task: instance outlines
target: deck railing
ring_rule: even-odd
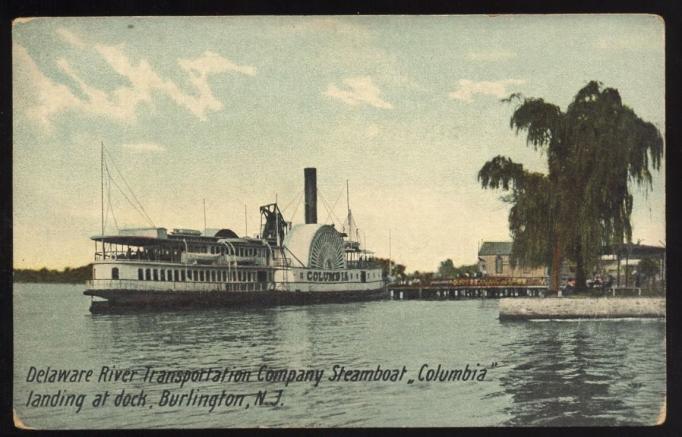
[[[111,290],[131,290],[154,291],[186,291],[195,292],[218,291],[266,291],[274,288],[274,284],[266,282],[231,282],[227,283],[211,282],[194,282],[190,281],[182,282],[134,280],[96,279],[85,282],[88,289]]]

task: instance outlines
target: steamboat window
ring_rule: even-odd
[[[167,279],[168,281],[172,281],[173,279],[173,271],[169,269],[168,271],[167,269]]]
[[[152,279],[151,276],[151,271],[148,267],[145,271],[145,278],[146,280],[150,280]]]
[[[210,253],[213,254],[214,254],[214,247],[212,246],[210,246]]]
[[[222,281],[225,282],[226,282],[226,271],[222,271]]]
[[[216,276],[215,271],[211,271],[211,281],[215,282],[216,280]]]
[[[160,279],[161,281],[165,281],[165,270],[161,269],[160,272]]]
[[[179,281],[179,272],[178,270],[174,270],[174,281],[177,282]]]
[[[116,279],[115,280],[119,279],[119,270],[117,267],[113,267],[115,268],[112,268],[112,272],[111,273],[112,279]]]
[[[158,281],[158,271],[157,269],[153,269],[153,279],[154,281]]]
[[[181,270],[180,272],[181,276],[181,281],[183,281],[183,283],[186,279],[185,272],[185,270]]]
[[[220,249],[220,254],[223,255],[225,254],[225,248],[221,246]]]
[[[203,270],[199,272],[199,277],[201,282],[205,281],[204,280],[204,272]]]
[[[144,276],[143,269],[139,268],[138,271],[138,280],[143,280],[144,278]]]
[[[231,274],[232,281],[236,281],[236,275],[235,271],[232,271]]]

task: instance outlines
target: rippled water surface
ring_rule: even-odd
[[[26,284],[14,285],[14,403],[17,416],[28,426],[43,428],[80,428],[362,426],[654,425],[665,403],[665,322],[653,320],[499,322],[496,300],[439,301],[392,301],[236,310],[216,310],[115,315],[91,315],[88,311],[89,299],[82,295],[83,286]],[[404,382],[324,382],[317,387],[305,382],[288,385],[261,383],[190,383],[180,390],[179,384],[109,383],[36,384],[25,381],[29,368],[94,369],[97,375],[102,366],[125,368],[189,369],[207,367],[251,369],[256,374],[260,366],[294,369],[325,369],[325,380],[336,364],[359,369],[408,367]],[[163,389],[185,394],[191,388],[210,393],[284,389],[279,407],[218,407],[211,413],[204,407],[93,407],[89,404],[97,394],[109,389],[114,395],[124,388],[132,393],[144,388],[150,405],[158,400]],[[422,364],[435,368],[489,367],[483,382],[424,382],[416,379]],[[55,394],[59,390],[87,395],[84,407],[77,414],[74,407],[33,407],[25,405],[31,391],[42,394]],[[407,385],[408,377],[416,381]]]

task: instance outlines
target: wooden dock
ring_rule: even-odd
[[[416,299],[433,300],[460,299],[493,298],[510,298],[521,297],[525,298],[544,297],[547,290],[547,286],[436,286],[428,285],[418,286],[388,285],[390,297],[397,300],[409,300]]]

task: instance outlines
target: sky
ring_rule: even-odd
[[[66,18],[17,19],[13,26],[13,220],[15,268],[80,266],[92,261],[95,247],[90,237],[101,233],[100,146],[103,142],[114,179],[125,190],[119,170],[156,227],[204,229],[204,199],[207,228],[231,228],[241,235],[258,233],[259,206],[278,200],[287,220],[303,223],[303,168],[317,167],[319,220],[341,226],[346,214],[345,187],[349,180],[351,210],[368,248],[402,263],[410,270],[433,271],[448,257],[457,265],[475,263],[480,241],[510,241],[507,219],[510,206],[500,200],[501,192],[481,189],[476,173],[486,161],[501,153],[535,171],[546,171],[546,156],[532,149],[508,125],[514,106],[499,100],[514,92],[547,100],[565,109],[579,89],[592,79],[619,90],[624,103],[665,132],[664,22],[653,15],[477,16],[158,17]],[[633,241],[658,245],[665,243],[665,174],[655,172],[652,191],[634,188]],[[106,191],[106,234],[114,234],[117,228],[151,226],[112,184]]]

